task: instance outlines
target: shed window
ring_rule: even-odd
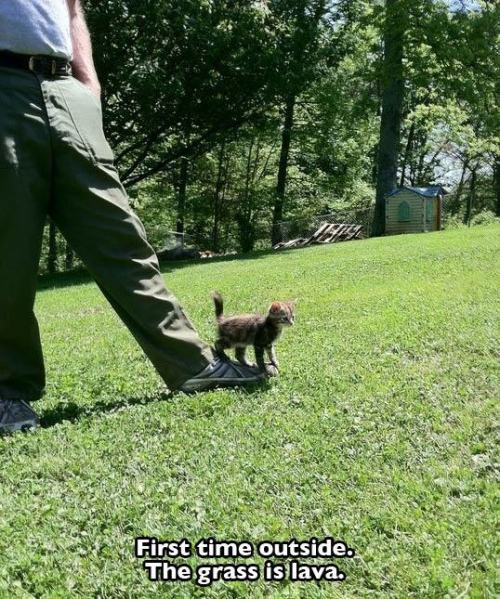
[[[398,211],[399,217],[399,221],[410,221],[410,208],[409,204],[405,201],[404,201],[399,204]]]
[[[434,209],[434,201],[430,199],[428,199],[426,203],[426,220],[427,222],[431,222],[433,218]]]

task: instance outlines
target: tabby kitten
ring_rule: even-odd
[[[252,366],[246,359],[245,355],[247,347],[253,345],[257,364],[260,369],[271,375],[277,374],[279,370],[279,365],[274,346],[285,326],[290,326],[294,324],[295,302],[273,302],[266,315],[254,314],[246,314],[234,316],[223,316],[223,300],[219,292],[214,292],[212,297],[215,305],[215,312],[218,325],[218,338],[215,344],[215,348],[220,357],[227,358],[224,349],[235,348],[236,359],[242,364]],[[267,368],[263,358],[266,351],[271,363],[271,368]]]

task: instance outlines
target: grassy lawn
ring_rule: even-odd
[[[500,227],[492,226],[430,234],[385,238],[255,256],[248,259],[180,266],[164,274],[169,287],[177,294],[204,337],[214,340],[213,309],[209,294],[215,287],[225,296],[227,312],[262,310],[274,299],[299,299],[296,326],[286,332],[278,346],[283,375],[257,392],[210,392],[193,397],[164,394],[163,384],[92,282],[59,280],[39,293],[37,307],[46,354],[49,382],[46,397],[36,405],[44,424],[37,432],[0,438],[0,597],[182,597],[494,597],[495,445],[498,389],[498,308]],[[335,561],[348,576],[343,583],[217,583],[209,588],[148,582],[140,561],[133,557],[134,538],[145,534],[163,539],[212,537],[254,541],[333,536],[344,540],[358,552],[354,559]]]

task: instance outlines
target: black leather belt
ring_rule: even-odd
[[[65,59],[46,56],[33,56],[22,54],[13,53],[5,51],[0,51],[0,67],[16,68],[29,71],[49,77],[57,77],[71,74],[71,64]]]

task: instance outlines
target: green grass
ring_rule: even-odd
[[[495,441],[498,389],[498,258],[499,226],[421,235],[393,237],[256,256],[251,259],[189,265],[166,273],[166,278],[205,338],[213,339],[213,317],[209,291],[217,287],[225,297],[228,312],[263,310],[271,300],[299,298],[297,321],[278,344],[283,374],[266,388],[253,393],[216,391],[194,397],[165,395],[161,381],[92,282],[41,290],[37,305],[46,355],[49,381],[46,397],[37,405],[44,426],[36,432],[0,438],[0,597],[152,597],[158,593],[170,597],[493,597],[495,546]],[[357,550],[354,560],[336,560],[348,576],[343,584],[219,583],[202,590],[191,584],[151,584],[133,554],[134,537],[145,534],[164,539],[187,538],[194,542],[205,536],[252,541],[334,535]]]

